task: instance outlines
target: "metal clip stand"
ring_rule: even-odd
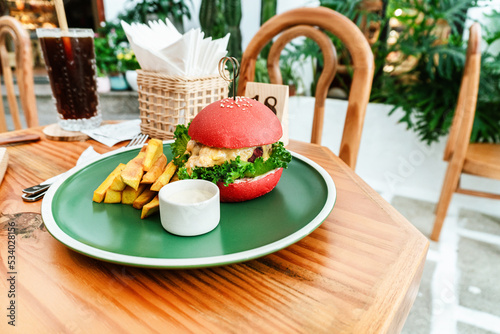
[[[238,60],[234,57],[223,57],[219,62],[218,67],[220,76],[226,81],[231,83],[232,81],[232,87],[233,99],[236,100],[236,95],[235,91],[236,87],[236,78],[239,76],[240,72],[240,66]],[[228,71],[226,71],[226,64],[228,60],[232,63],[233,71],[233,78],[227,75]]]

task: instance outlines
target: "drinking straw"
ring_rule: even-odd
[[[60,26],[61,31],[68,32],[68,26],[66,18],[65,9],[64,10],[63,0],[55,0],[55,7],[59,23],[59,28]]]
[[[55,7],[59,23],[60,31],[61,29],[61,34],[65,50],[66,56],[71,63],[73,60],[73,54],[71,44],[71,40],[68,31],[69,31],[66,16],[64,7],[63,0],[55,0]]]

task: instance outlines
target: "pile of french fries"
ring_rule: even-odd
[[[141,220],[159,211],[159,205],[158,192],[163,186],[177,179],[174,175],[177,169],[176,165],[171,160],[167,165],[167,158],[163,152],[163,144],[161,140],[157,139],[150,139],[147,145],[143,146],[138,155],[125,164],[121,163],[114,169],[93,193],[93,201],[99,203],[120,203],[131,205],[138,210],[142,210],[141,215]]]

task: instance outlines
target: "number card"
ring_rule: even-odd
[[[289,87],[286,85],[269,84],[252,82],[248,82],[246,87],[245,96],[256,100],[264,104],[272,110],[277,116],[281,123],[283,131],[283,135],[280,141],[282,141],[285,146],[288,145],[289,140],[288,133],[288,111]]]

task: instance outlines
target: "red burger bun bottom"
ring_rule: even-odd
[[[238,202],[247,201],[259,197],[268,193],[275,188],[282,174],[283,168],[277,168],[266,175],[262,177],[242,179],[225,187],[224,182],[218,182],[217,185],[220,191],[220,202]]]

